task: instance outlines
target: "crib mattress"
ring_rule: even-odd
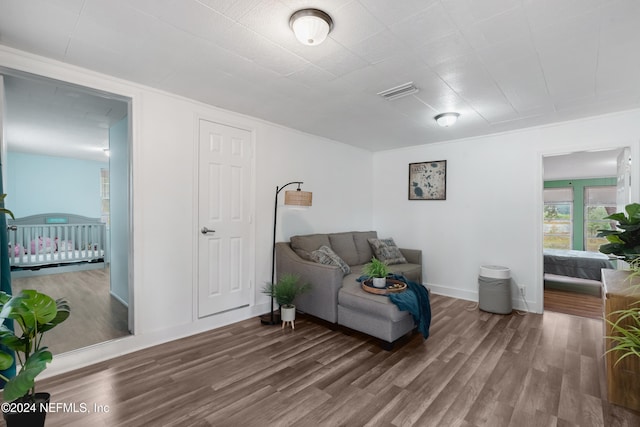
[[[51,264],[55,264],[79,262],[96,260],[104,258],[104,250],[71,250],[65,251],[51,253],[37,254],[27,254],[10,257],[10,265],[16,267],[32,267],[43,266]]]

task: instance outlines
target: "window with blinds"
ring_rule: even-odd
[[[543,242],[544,248],[559,249],[572,249],[573,211],[573,188],[568,187],[566,188],[552,188],[544,189],[544,231]]]
[[[616,186],[596,186],[594,187],[585,187],[584,192],[584,222],[585,250],[590,251],[598,252],[600,245],[607,243],[606,238],[597,238],[598,230],[610,230],[615,229],[615,221],[607,220],[603,218],[616,212]]]
[[[110,207],[110,197],[109,170],[102,168],[100,171],[100,186],[101,208],[101,219],[103,223],[109,225],[110,215],[109,217]]]

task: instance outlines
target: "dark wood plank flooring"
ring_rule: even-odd
[[[71,315],[64,323],[48,332],[43,339],[45,343],[55,355],[128,335],[128,308],[110,295],[109,269],[96,269],[92,270],[18,278],[12,278],[12,290],[15,295],[22,289],[33,289],[51,296],[55,299],[64,297],[68,300],[71,308]]]
[[[640,426],[640,414],[610,404],[606,401],[601,320],[556,313],[499,315],[467,310],[468,302],[432,294],[433,321],[429,340],[415,334],[405,345],[388,352],[380,349],[374,341],[358,333],[348,334],[330,329],[303,317],[296,320],[296,330],[264,325],[256,318],[120,357],[39,382],[38,390],[52,392],[52,402],[81,408],[84,403],[92,413],[63,411],[48,414],[46,426],[462,426],[466,427],[537,426]],[[109,410],[94,412],[94,404]]]

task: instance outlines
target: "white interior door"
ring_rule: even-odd
[[[198,260],[198,316],[202,317],[251,304],[252,273],[251,250],[253,246],[251,201],[252,171],[253,170],[251,132],[244,130],[200,119],[199,130],[199,213],[198,237],[199,241]]]

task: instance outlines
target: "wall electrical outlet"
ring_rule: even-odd
[[[526,285],[519,284],[518,287],[519,291],[522,296],[526,295]]]

